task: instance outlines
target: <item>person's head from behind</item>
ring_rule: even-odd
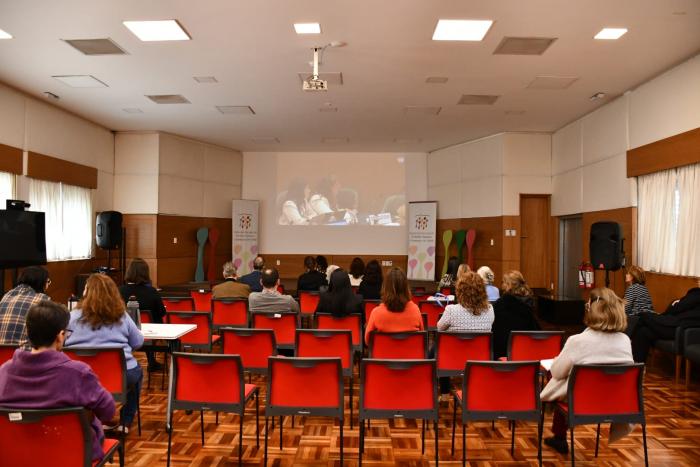
[[[265,268],[261,274],[261,285],[266,289],[276,289],[279,283],[279,275],[278,271],[274,268]]]
[[[22,270],[17,281],[17,285],[26,285],[32,288],[37,293],[44,293],[47,288],[50,284],[49,273],[45,268],[38,266],[31,266]]]
[[[355,257],[352,261],[350,267],[350,274],[356,279],[358,279],[364,275],[365,271],[365,265],[363,260],[359,257]]]
[[[316,269],[316,260],[311,256],[306,256],[304,260],[304,267],[306,271],[307,273]]]
[[[466,263],[461,263],[463,264],[460,264],[457,270],[457,278],[462,275],[466,273],[471,271],[471,270],[470,266]]]
[[[586,310],[584,316],[584,324],[588,327],[595,330],[605,332],[624,332],[627,327],[627,318],[624,308],[624,301],[620,298],[609,288],[596,288],[591,291],[589,300],[586,304]]]
[[[322,255],[318,255],[315,259],[316,265],[316,269],[321,272],[325,273],[329,265],[329,264],[326,257]]]
[[[307,182],[302,178],[294,178],[290,183],[288,189],[286,199],[294,202],[299,208],[309,199],[310,193],[310,188]]]
[[[65,331],[69,322],[70,316],[65,306],[48,300],[44,300],[32,306],[29,310],[26,317],[26,327],[27,335],[33,349],[52,348],[56,350],[60,350],[65,339]]]
[[[381,285],[383,281],[383,276],[381,267],[379,262],[375,259],[368,262],[365,268],[363,279],[363,282],[366,282],[368,284],[376,284]]]
[[[495,277],[493,271],[487,266],[482,266],[477,270],[477,274],[482,278],[486,286],[487,285],[492,285]]]
[[[451,256],[448,260],[447,268],[446,273],[447,274],[453,278],[456,278],[460,264],[459,258],[455,256]]]
[[[234,278],[236,277],[237,269],[233,263],[229,261],[223,264],[223,276],[225,279]]]
[[[151,281],[149,267],[146,261],[140,258],[134,258],[129,265],[126,272],[125,278],[124,278],[127,283],[138,284],[150,284]]]
[[[333,294],[344,294],[348,291],[352,292],[349,276],[347,272],[339,268],[334,270],[330,276],[329,285],[329,291]]]
[[[475,315],[479,315],[487,309],[489,304],[484,282],[479,274],[469,271],[459,276],[455,286],[455,295],[460,305]]]
[[[644,285],[646,281],[645,272],[643,269],[635,265],[633,265],[629,267],[628,266],[625,277],[625,281],[630,284],[637,284]]]
[[[78,306],[82,312],[82,316],[81,320],[91,325],[94,330],[102,326],[108,326],[118,322],[125,316],[125,306],[114,281],[109,276],[102,274],[96,273],[89,276],[86,282],[83,297]]]
[[[411,298],[408,282],[405,272],[397,267],[393,267],[387,274],[382,286],[382,294],[381,292],[382,301],[388,310],[395,312],[402,312]]]
[[[258,255],[255,259],[253,263],[253,269],[259,271],[263,269],[264,267],[264,261],[263,257]]]
[[[519,296],[528,297],[532,296],[532,292],[525,280],[521,272],[514,270],[504,273],[502,288],[505,294],[509,294]]]

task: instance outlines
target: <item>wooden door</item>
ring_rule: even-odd
[[[521,195],[520,202],[521,235],[520,254],[521,271],[531,288],[550,288],[549,273],[549,232],[550,210],[550,195]]]

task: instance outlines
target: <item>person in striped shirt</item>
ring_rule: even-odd
[[[627,269],[625,279],[626,283],[629,284],[624,294],[625,306],[625,313],[628,315],[635,315],[646,312],[654,312],[653,306],[649,292],[645,284],[645,273],[643,269],[637,266],[633,265]]]

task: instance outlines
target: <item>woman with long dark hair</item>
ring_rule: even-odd
[[[354,293],[351,288],[349,275],[343,269],[337,269],[330,275],[330,284],[327,292],[321,294],[315,313],[330,313],[336,316],[341,317],[346,316],[352,313],[363,314],[363,305],[362,298]]]
[[[377,260],[372,260],[367,263],[363,277],[358,289],[358,294],[367,300],[377,300],[381,298],[381,292],[383,281],[383,276],[381,266]]]
[[[352,261],[350,267],[350,281],[352,286],[360,286],[363,276],[365,272],[365,264],[360,257],[355,257]]]
[[[314,216],[313,210],[309,203],[310,188],[307,182],[301,178],[296,178],[291,181],[282,207],[282,211],[278,222],[283,225],[305,225],[309,223],[309,219]]]

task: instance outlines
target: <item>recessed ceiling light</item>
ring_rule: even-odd
[[[69,86],[76,88],[91,88],[108,87],[108,85],[91,75],[57,75],[51,77]]]
[[[318,23],[294,23],[294,29],[297,34],[321,34],[320,24]]]
[[[500,96],[498,95],[462,95],[460,99],[457,104],[460,105],[493,105],[497,101]]]
[[[558,90],[565,89],[572,85],[576,81],[578,80],[578,77],[568,76],[537,76],[527,87],[528,89],[545,90]]]
[[[605,40],[614,40],[618,39],[625,34],[628,30],[625,28],[604,28],[594,36],[594,39]]]
[[[442,84],[447,83],[448,79],[447,77],[435,76],[431,76],[426,78],[425,82],[427,83],[436,84]]]
[[[493,23],[491,20],[456,20],[440,19],[437,24],[432,39],[442,41],[481,41],[488,31]]]
[[[144,112],[139,108],[124,108],[122,109],[125,113],[134,114],[139,114]]]
[[[191,38],[177,20],[158,20],[156,21],[124,21],[123,24],[135,35],[142,41],[173,41],[190,40]]]
[[[12,39],[13,37],[12,35],[1,29],[0,30],[0,39]]]
[[[215,106],[220,113],[225,114],[252,115],[255,115],[255,112],[251,106],[229,105],[223,106]]]
[[[215,77],[211,76],[196,76],[192,78],[197,82],[202,84],[206,84],[217,83],[218,81]]]

